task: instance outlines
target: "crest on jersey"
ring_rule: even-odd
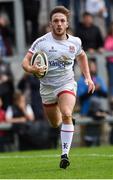
[[[69,52],[74,53],[75,53],[75,46],[69,46]]]
[[[61,61],[66,61],[70,59],[68,56],[63,55],[58,59]]]

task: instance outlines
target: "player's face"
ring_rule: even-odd
[[[68,23],[67,18],[64,14],[60,13],[55,13],[52,17],[51,24],[52,32],[57,36],[61,36],[65,34],[66,32],[67,27],[68,29]]]

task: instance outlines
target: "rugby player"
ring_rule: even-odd
[[[70,164],[69,157],[69,153],[72,141],[74,131],[74,127],[72,121],[72,113],[75,105],[76,99],[76,95],[77,85],[74,79],[73,65],[75,60],[79,61],[80,68],[85,77],[86,82],[88,86],[88,93],[94,93],[95,87],[90,75],[87,57],[86,54],[82,48],[81,44],[82,44],[80,39],[71,35],[66,32],[69,26],[69,17],[70,13],[68,9],[63,6],[56,6],[50,13],[50,27],[51,31],[50,32],[35,40],[31,46],[24,59],[22,63],[23,68],[26,72],[35,74],[35,73],[39,74],[45,71],[45,67],[30,66],[30,62],[33,54],[39,51],[43,51],[47,54],[49,66],[48,72],[44,78],[40,79],[40,93],[42,98],[43,106],[44,104],[44,109],[51,124],[54,128],[58,127],[61,123],[61,136],[62,150],[60,164],[60,168],[66,169]]]

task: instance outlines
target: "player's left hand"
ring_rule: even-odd
[[[86,79],[85,82],[87,86],[88,84],[88,93],[91,93],[89,92],[93,93],[95,90],[95,86],[92,80],[90,79]]]

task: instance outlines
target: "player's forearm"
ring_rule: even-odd
[[[22,63],[22,66],[24,70],[25,71],[29,73],[32,73],[32,66],[30,64],[29,60],[25,57]]]
[[[29,73],[36,74],[40,74],[44,72],[45,72],[46,67],[45,66],[41,67],[43,66],[39,66],[36,64],[32,65],[30,64],[32,56],[30,53],[27,53],[22,63],[22,66],[25,71]]]
[[[77,59],[79,63],[80,68],[85,77],[85,79],[91,79],[91,77],[89,69],[88,60],[86,55],[84,51],[83,52]]]

